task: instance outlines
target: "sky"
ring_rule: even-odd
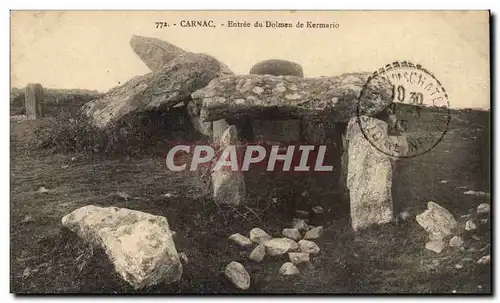
[[[208,53],[226,64],[235,74],[247,74],[254,63],[268,59],[284,59],[299,63],[303,68],[305,77],[333,76],[349,72],[370,72],[396,60],[406,60],[420,64],[433,73],[449,93],[451,108],[479,108],[488,109],[490,105],[489,13],[484,11],[257,11],[17,11],[11,13],[11,87],[22,87],[31,82],[39,83],[48,88],[74,88],[95,89],[104,92],[127,81],[134,76],[144,74],[150,71],[128,45],[132,34],[160,38],[191,52]],[[340,26],[334,29],[292,28],[227,28],[227,21],[247,21],[267,21],[296,22],[335,23]],[[214,20],[216,28],[199,28],[172,26],[165,28],[156,28],[155,22],[165,22],[179,24],[183,20]]]

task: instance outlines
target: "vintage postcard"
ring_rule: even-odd
[[[490,11],[25,11],[11,11],[10,174],[10,291],[17,294],[113,293],[170,294],[319,294],[491,294],[490,133]]]

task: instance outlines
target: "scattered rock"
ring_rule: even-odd
[[[311,261],[310,260],[309,253],[297,252],[292,252],[288,253],[290,261],[294,264],[298,264]]]
[[[324,209],[320,206],[316,206],[312,208],[312,212],[318,215],[321,214],[325,213],[324,212]]]
[[[302,237],[298,229],[289,228],[285,228],[284,230],[283,228],[282,235],[285,237],[291,239],[295,241],[299,241]]]
[[[441,253],[445,246],[444,241],[440,240],[430,240],[432,241],[428,241],[425,245],[425,248],[429,250],[433,251],[437,253]]]
[[[480,219],[479,223],[480,221],[480,225],[481,223],[483,225],[488,224],[488,219]]]
[[[298,243],[300,251],[304,253],[314,254],[318,254],[320,252],[320,248],[314,242],[307,240],[300,240]]]
[[[225,270],[225,274],[228,279],[238,288],[244,290],[248,289],[250,286],[250,275],[245,269],[242,264],[238,263],[239,262],[232,261],[226,266]]]
[[[454,268],[455,267],[457,269],[462,269],[463,267],[463,265],[459,264],[455,264]]]
[[[68,168],[70,166],[68,165],[62,165],[61,168],[64,169]]]
[[[415,217],[419,225],[423,227],[429,235],[429,239],[432,241],[436,240],[439,241],[452,234],[453,229],[455,229],[457,225],[456,221],[450,212],[436,203],[431,201],[429,201],[427,205],[427,210],[420,214]]]
[[[180,252],[179,255],[179,257],[182,262],[182,263],[186,264],[190,263],[189,262],[187,255],[183,252]]]
[[[468,220],[465,225],[465,230],[467,231],[471,231],[476,230],[477,226],[476,225],[472,220]]]
[[[238,233],[237,233],[230,236],[229,239],[230,240],[241,246],[246,247],[252,246],[252,241],[248,238]]]
[[[490,205],[487,203],[484,203],[480,204],[477,208],[477,213],[480,214],[485,213],[489,213],[490,211]]]
[[[285,262],[281,267],[279,271],[280,274],[286,276],[298,275],[300,273],[297,267],[291,262]]]
[[[482,257],[476,262],[479,264],[489,264],[491,260],[491,259],[490,255],[487,255]]]
[[[252,251],[249,257],[252,260],[259,263],[260,262],[262,261],[265,256],[266,252],[266,248],[264,244],[260,244]]]
[[[130,209],[111,207],[102,208],[92,205],[88,205],[72,212],[62,218],[62,225],[68,228],[90,243],[103,247],[120,276],[136,289],[142,288],[162,283],[170,283],[180,280],[183,271],[181,262],[175,246],[170,228],[166,218]]]
[[[309,230],[309,228],[305,220],[301,219],[294,219],[292,223],[292,228],[295,229],[300,230],[298,231],[304,232]]]
[[[467,195],[471,195],[481,197],[488,197],[489,195],[488,193],[481,191],[477,191],[469,190],[463,193],[463,194]]]
[[[296,210],[295,213],[296,217],[300,218],[301,219],[308,219],[310,215],[309,212],[301,210]]]
[[[249,236],[250,234],[250,240],[254,243],[259,244],[263,244],[268,241],[272,239],[272,237],[263,230],[259,228],[254,228],[250,231]]]
[[[169,198],[176,197],[176,195],[171,193],[166,193],[162,196],[165,197]]]
[[[318,226],[316,227],[315,227],[306,232],[304,236],[304,239],[316,239],[322,236],[324,232],[323,226]]]
[[[440,182],[441,184],[445,184],[449,181],[445,180],[441,180]]]
[[[455,236],[451,238],[449,242],[450,247],[461,247],[465,244],[464,243],[463,239],[459,236]]]
[[[294,241],[290,239],[286,238],[275,238],[271,240],[264,243],[264,244],[266,248],[266,252],[271,256],[283,255],[289,251],[294,250],[298,248],[298,244]]]

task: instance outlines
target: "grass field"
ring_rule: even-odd
[[[249,206],[236,209],[216,207],[195,174],[168,172],[162,155],[168,150],[132,157],[110,157],[77,153],[65,154],[33,150],[28,147],[36,120],[11,124],[11,218],[10,223],[11,245],[11,291],[17,293],[131,293],[136,292],[118,277],[103,251],[89,246],[74,235],[61,228],[61,218],[76,208],[90,204],[131,208],[166,217],[176,234],[175,241],[178,251],[184,252],[189,259],[180,282],[169,285],[161,285],[140,291],[150,293],[240,293],[222,274],[229,261],[240,261],[250,273],[253,282],[247,292],[287,293],[491,293],[491,265],[476,264],[477,259],[490,253],[490,227],[484,225],[475,233],[466,233],[463,227],[480,203],[488,202],[489,198],[464,195],[464,191],[471,189],[489,192],[489,177],[488,146],[489,130],[488,113],[454,112],[450,130],[438,147],[420,157],[399,160],[394,178],[393,194],[396,213],[407,209],[411,215],[407,221],[390,224],[355,233],[350,230],[348,206],[327,179],[320,182],[306,182],[297,176],[272,179],[257,173],[247,175]],[[328,212],[323,218],[311,218],[313,225],[323,225],[327,231],[317,242],[322,251],[309,266],[300,267],[300,276],[285,278],[277,273],[285,258],[267,259],[260,265],[248,260],[249,251],[231,245],[227,238],[233,233],[247,234],[252,227],[260,227],[276,236],[292,222],[294,208],[305,208],[321,204]],[[415,215],[424,210],[428,201],[435,201],[450,211],[459,222],[465,242],[464,250],[447,247],[440,255],[425,249],[426,233],[415,221]],[[115,194],[118,190],[135,197],[126,201]],[[42,186],[48,189],[47,194],[37,191]],[[172,197],[164,197],[164,193],[171,193]]]

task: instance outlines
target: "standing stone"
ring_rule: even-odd
[[[246,189],[243,172],[241,170],[239,166],[235,172],[230,167],[226,166],[212,172],[212,181],[214,193],[214,199],[217,204],[222,204],[239,205],[244,203]],[[221,156],[222,151],[228,146],[237,146],[237,128],[233,125],[229,126],[225,120],[220,120],[213,123],[213,135],[214,141],[219,147],[217,155]],[[224,133],[220,137],[220,132],[226,126]],[[230,160],[235,161],[235,158]]]
[[[25,101],[26,113],[27,119],[34,119],[41,118],[43,115],[42,109],[44,100],[44,90],[41,84],[33,84],[31,83],[26,86],[25,93]]]
[[[373,224],[382,224],[391,222],[393,217],[393,210],[391,190],[392,186],[392,169],[391,160],[389,156],[381,152],[373,146],[371,142],[366,139],[358,123],[358,118],[354,117],[348,123],[346,136],[348,153],[347,186],[349,190],[350,198],[351,220],[352,228],[356,231],[367,227]],[[370,117],[362,116],[361,119],[364,129],[373,128],[377,129],[380,134],[387,136],[387,123]]]

